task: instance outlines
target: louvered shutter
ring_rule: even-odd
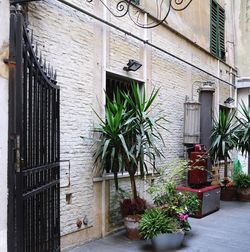
[[[210,40],[210,47],[211,53],[217,56],[217,50],[218,52],[217,45],[217,6],[215,2],[213,0],[211,3],[211,23]]]
[[[211,53],[220,58],[224,60],[225,58],[225,13],[224,9],[220,7],[216,1],[212,0],[211,1],[211,16],[210,45],[210,49]]]
[[[218,55],[221,59],[225,59],[225,11],[220,7],[219,6],[218,20],[219,24],[218,26],[218,30],[219,42],[218,40],[219,48],[219,55]]]
[[[140,4],[140,0],[132,0],[132,3],[136,4],[134,5],[139,5]]]

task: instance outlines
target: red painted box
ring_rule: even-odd
[[[220,206],[220,186],[209,186],[199,189],[195,189],[187,187],[183,187],[181,186],[176,188],[179,191],[186,191],[194,193],[196,193],[201,202],[200,211],[194,216],[191,217],[201,218],[209,214],[218,210],[219,210]]]

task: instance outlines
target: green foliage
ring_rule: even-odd
[[[142,218],[139,223],[139,228],[141,233],[145,239],[150,239],[157,235],[167,233],[173,233],[177,231],[181,228],[179,223],[177,219],[172,217],[167,216],[164,212],[157,208],[153,208],[151,209],[147,209],[143,215]]]
[[[130,177],[133,196],[135,198],[137,197],[136,188],[134,177],[135,173],[139,170],[142,177],[148,170],[148,163],[154,167],[156,157],[164,156],[157,146],[158,141],[164,142],[158,128],[166,129],[162,126],[161,122],[167,120],[162,117],[153,118],[149,113],[150,108],[157,96],[159,90],[153,90],[148,100],[146,97],[145,90],[141,91],[139,85],[135,81],[132,85],[132,94],[118,91],[114,94],[114,100],[112,101],[107,98],[107,102],[105,110],[106,120],[102,120],[100,116],[97,115],[100,120],[100,126],[94,131],[99,133],[100,137],[96,142],[96,149],[94,155],[95,160],[94,162],[96,167],[100,172],[104,171],[106,167],[110,167],[110,169],[114,174],[116,188],[118,188],[118,180],[117,176],[118,172],[128,171]]]
[[[236,131],[238,127],[235,123],[234,121],[235,117],[235,112],[230,112],[229,114],[225,113],[226,112],[222,110],[219,114],[219,120],[214,120],[213,125],[211,139],[212,142],[210,152],[210,156],[212,157],[213,161],[217,161],[221,158],[227,157],[230,158],[229,151],[233,149],[233,148],[237,146],[237,139]]]
[[[238,149],[241,150],[242,154],[247,154],[250,150],[250,108],[246,106],[244,102],[241,102],[240,108],[241,106],[241,112],[240,110],[241,117],[237,117],[237,120],[239,124],[239,128],[237,132],[239,141],[238,144]]]
[[[161,170],[158,178],[156,182],[149,187],[148,191],[151,195],[153,199],[155,205],[161,209],[167,216],[176,218],[179,222],[182,229],[188,231],[191,227],[186,218],[184,221],[179,218],[179,214],[190,214],[194,215],[199,211],[200,203],[199,198],[198,200],[197,195],[189,192],[181,192],[177,191],[176,186],[177,188],[176,181],[181,180],[185,174],[188,168],[188,162],[180,160],[177,160],[167,165],[166,168]]]
[[[250,187],[250,175],[248,174],[243,173],[239,173],[235,176],[234,181],[235,185],[241,190],[242,189],[246,189]]]

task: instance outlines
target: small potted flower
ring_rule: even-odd
[[[237,187],[239,199],[241,201],[250,201],[250,175],[242,172],[235,176],[235,183]]]
[[[139,240],[141,237],[139,230],[139,222],[141,218],[141,215],[145,212],[146,208],[146,201],[143,199],[139,197],[135,198],[137,199],[124,198],[120,203],[121,212],[124,219],[124,223],[127,233],[127,237],[132,240]]]

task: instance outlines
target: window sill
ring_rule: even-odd
[[[114,175],[112,174],[104,174],[103,176],[97,177],[93,177],[93,181],[94,183],[97,182],[107,181],[114,180]],[[126,171],[125,173],[121,174],[123,173],[119,173],[118,175],[118,179],[122,179],[129,178],[129,175]],[[145,176],[152,176],[153,174],[154,173],[149,173]],[[140,175],[141,174],[136,174],[135,177],[139,177]]]

